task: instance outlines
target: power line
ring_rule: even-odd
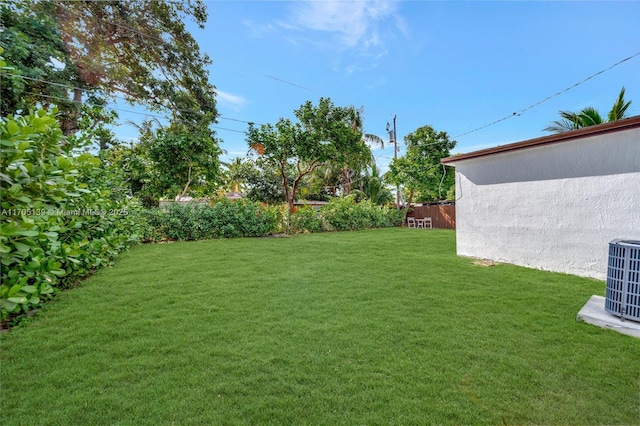
[[[274,76],[269,75],[265,73],[259,73],[259,74],[271,79],[290,85],[299,88],[309,91],[312,89],[284,80]]]
[[[258,125],[263,125],[260,123],[258,123],[250,121],[242,120],[233,118],[225,117],[227,116],[218,115],[218,117],[217,118],[225,120],[233,121],[243,123],[250,124],[252,123]]]
[[[152,117],[165,119],[171,121],[169,117],[161,115],[151,113],[147,112],[141,112],[119,108],[112,107],[111,109],[118,111],[134,114],[142,115],[148,117]],[[47,98],[61,100],[68,102],[77,103],[83,103],[80,101],[72,100],[54,96],[48,95],[27,91],[22,93],[24,93]],[[240,133],[246,133],[243,131],[217,126],[210,126],[211,128],[228,131]]]
[[[16,77],[32,81],[40,82],[69,89],[77,90],[85,92],[88,92],[92,89],[85,89],[40,79],[20,75],[16,75]],[[82,101],[77,101],[69,99],[53,96],[32,92],[24,91],[24,93],[45,97],[71,102],[82,103]],[[259,125],[262,123],[258,123],[219,115],[216,118],[238,122],[249,124],[252,123]],[[196,110],[180,109],[178,108],[173,110],[184,112],[199,112]],[[125,97],[117,95],[109,95],[117,98],[127,100]],[[154,102],[155,105],[164,107],[165,108],[170,108],[159,103]],[[123,111],[124,110],[113,107],[112,109]],[[118,90],[118,88],[110,86],[111,89]],[[0,73],[1,76],[5,73]],[[132,112],[135,113],[140,114],[142,113]],[[146,115],[152,115],[151,113]]]
[[[29,77],[21,75],[12,75],[12,77],[16,77],[27,80],[46,83],[47,84],[65,88],[70,89],[88,92],[91,89],[85,89],[73,86],[60,83],[53,82],[41,79]],[[0,75],[3,75],[7,73],[1,72]]]
[[[495,121],[477,128],[453,137],[454,139],[480,130],[504,121],[515,116],[520,116],[525,112],[545,102],[570,90],[615,67],[640,55],[640,51],[628,57],[623,59],[608,67],[589,76],[583,80],[572,85],[525,108],[512,113],[512,114],[499,119]]]

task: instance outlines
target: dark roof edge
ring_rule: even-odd
[[[488,156],[501,153],[526,149],[539,146],[564,142],[585,137],[608,133],[611,133],[640,127],[640,115],[608,123],[583,128],[566,132],[550,135],[528,140],[495,147],[452,156],[442,159],[441,163],[445,164],[479,157]]]

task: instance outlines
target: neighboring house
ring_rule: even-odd
[[[601,279],[606,279],[607,268],[608,242],[618,238],[640,240],[640,115],[614,122],[455,156],[443,159],[441,163],[456,166],[456,209],[457,251],[459,255],[486,259]]]

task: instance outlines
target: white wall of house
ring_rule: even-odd
[[[640,128],[584,137],[574,140],[452,162],[456,168],[456,207],[457,251],[459,255],[488,259],[547,270],[605,279],[607,270],[608,243],[617,238],[640,239]]]

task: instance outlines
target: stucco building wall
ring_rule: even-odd
[[[456,161],[454,156],[450,159],[456,168],[456,189],[457,251],[459,255],[489,259],[547,270],[562,272],[601,279],[606,279],[608,243],[615,238],[640,239],[640,128],[595,135],[562,142]]]

